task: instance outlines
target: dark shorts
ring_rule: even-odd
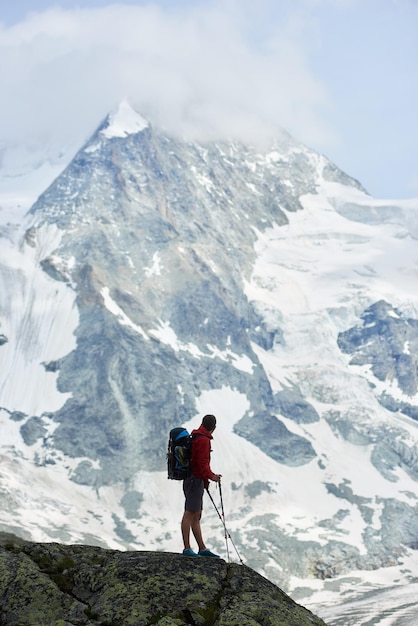
[[[191,512],[195,512],[203,510],[203,503],[204,483],[203,479],[196,478],[192,475],[183,480],[183,489],[185,497],[185,510]]]

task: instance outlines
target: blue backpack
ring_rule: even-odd
[[[191,446],[192,446],[193,436],[183,427],[178,427],[171,430],[169,435],[167,457],[167,463],[168,479],[182,480],[188,476],[190,472]]]

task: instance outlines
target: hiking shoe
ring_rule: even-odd
[[[203,549],[205,550],[199,550],[198,556],[220,558],[219,555],[217,555],[213,553],[208,549]]]
[[[188,549],[184,549],[182,555],[183,553],[183,556],[193,557],[197,557],[201,556],[192,550],[194,549],[189,548]]]

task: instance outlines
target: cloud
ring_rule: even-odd
[[[287,12],[285,2],[260,1],[256,3],[223,0],[172,9],[151,5],[142,6],[114,5],[93,9],[51,10],[29,15],[25,20],[9,28],[3,26],[0,31],[0,81],[3,89],[0,107],[0,145],[24,140],[28,143],[69,141],[74,136],[88,137],[100,120],[124,98],[128,98],[143,114],[171,131],[201,138],[231,136],[250,140],[260,136],[272,136],[282,127],[307,142],[332,141],[333,132],[326,122],[326,111],[330,105],[328,92],[310,69],[306,50],[294,34],[294,17]]]

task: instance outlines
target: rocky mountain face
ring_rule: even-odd
[[[11,535],[1,534],[0,539],[0,588],[1,622],[4,626],[34,626],[44,624],[55,626],[94,626],[116,624],[120,626],[158,624],[162,626],[222,626],[242,626],[246,624],[269,626],[325,626],[324,622],[296,603],[277,587],[247,567],[226,563],[222,560],[205,558],[195,559],[167,553],[149,552],[119,552],[91,546],[50,544],[39,544],[23,541]]]
[[[54,416],[53,448],[73,457],[86,457],[100,464],[95,470],[91,461],[78,464],[72,480],[95,487],[129,479],[138,469],[161,470],[165,462],[165,438],[172,425],[189,420],[196,412],[195,400],[203,391],[227,384],[249,398],[251,409],[235,427],[236,433],[251,440],[255,437],[272,459],[298,466],[315,457],[311,443],[290,431],[274,415],[275,403],[269,381],[252,347],[253,343],[269,350],[280,337],[280,329],[269,328],[244,293],[244,281],[250,278],[255,256],[256,231],[287,222],[286,212],[300,211],[299,194],[314,190],[317,163],[286,144],[284,158],[278,153],[261,157],[252,149],[225,143],[204,147],[172,140],[147,125],[140,132],[123,137],[106,138],[106,121],[57,181],[40,198],[31,210],[34,220],[29,235],[36,242],[36,232],[47,224],[58,227],[63,233],[59,248],[52,256],[41,259],[41,267],[54,279],[75,286],[79,318],[76,349],[59,361],[44,365],[59,372],[58,389],[73,395]],[[284,169],[294,169],[297,192],[282,182]],[[123,315],[132,325],[120,323]],[[167,337],[172,332],[175,348]],[[41,424],[37,436],[43,437]]]
[[[418,348],[417,340],[418,336],[418,320],[414,318],[409,318],[384,301],[379,301],[367,308],[361,316],[361,324],[339,334],[338,345],[344,353],[351,355],[350,364],[370,366],[372,373],[379,381],[396,380],[400,390],[406,398],[414,398],[418,391],[418,364],[417,360]],[[399,400],[384,391],[378,398],[382,405],[394,412],[399,411],[418,421],[418,407],[405,401]],[[408,464],[409,470],[414,473],[418,467],[418,456],[413,464]]]
[[[106,548],[180,550],[179,521],[182,511],[181,485],[166,480],[167,433],[175,426],[197,427],[204,412],[218,415],[212,466],[223,475],[228,524],[246,563],[305,602],[335,601],[346,589],[346,576],[351,575],[350,588],[360,595],[379,585],[370,572],[390,570],[398,585],[418,575],[414,561],[418,540],[417,464],[418,456],[417,385],[418,303],[411,284],[416,273],[418,219],[415,205],[377,202],[356,182],[327,160],[285,135],[266,148],[223,141],[201,144],[168,136],[125,105],[105,120],[64,171],[37,200],[21,226],[3,226],[0,260],[0,415],[3,437],[0,452],[1,529],[29,540],[93,543]],[[210,504],[205,509],[206,531],[215,550],[224,550],[222,530]]]

